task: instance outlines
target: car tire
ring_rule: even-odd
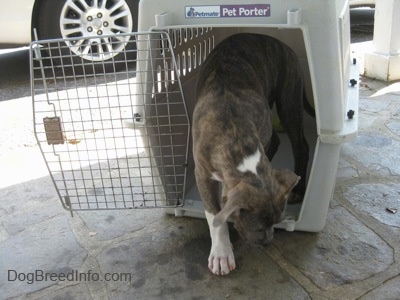
[[[49,54],[56,65],[73,68],[75,72],[95,73],[116,71],[126,67],[134,62],[136,56],[134,36],[128,34],[137,31],[138,5],[138,0],[44,0],[40,7],[39,18],[37,32],[39,40],[58,39],[67,39],[54,48],[49,50]]]

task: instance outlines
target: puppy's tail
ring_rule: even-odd
[[[312,117],[315,118],[315,110],[313,106],[312,106],[308,100],[305,89],[303,89],[303,107],[306,112]]]

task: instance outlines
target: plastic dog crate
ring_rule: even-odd
[[[307,98],[315,108],[316,119],[305,116],[305,132],[310,148],[310,157],[308,181],[305,197],[302,204],[288,205],[286,219],[275,227],[290,230],[299,230],[316,232],[322,230],[325,224],[330,201],[333,194],[341,143],[347,142],[357,136],[358,94],[358,87],[352,79],[358,80],[358,65],[350,56],[350,26],[348,0],[320,0],[316,1],[302,0],[287,0],[253,1],[248,4],[244,1],[233,0],[217,1],[207,5],[203,1],[181,0],[169,1],[141,0],[140,5],[139,31],[158,31],[167,32],[171,38],[181,83],[190,118],[194,105],[194,94],[198,69],[213,47],[230,35],[241,32],[261,33],[275,37],[288,45],[296,52],[302,63],[306,80]],[[192,154],[189,153],[184,206],[166,210],[179,216],[204,217],[204,211],[194,179]],[[280,147],[272,162],[275,168],[293,168],[291,149],[287,138],[282,133]]]
[[[64,208],[71,211],[82,210],[160,208],[177,216],[205,217],[202,203],[195,183],[190,130],[190,121],[195,103],[195,89],[199,68],[210,52],[220,41],[233,34],[241,32],[252,32],[273,36],[290,46],[297,54],[303,65],[308,100],[315,109],[316,119],[305,114],[305,132],[310,148],[307,190],[302,204],[288,205],[285,220],[275,226],[289,230],[320,231],[324,227],[330,201],[333,193],[341,143],[347,142],[357,135],[358,99],[358,86],[353,79],[358,79],[358,65],[350,56],[350,30],[348,0],[287,0],[253,1],[249,4],[237,0],[221,1],[208,5],[201,1],[185,0],[141,0],[139,7],[139,32],[127,35],[96,37],[90,42],[83,44],[75,38],[32,42],[31,48],[31,73],[35,134]],[[285,133],[280,133],[281,144],[272,162],[273,167],[294,169],[290,145]],[[103,49],[109,49],[114,40],[126,42],[123,59],[100,60]],[[89,51],[98,51],[99,61],[87,61],[84,56],[76,60],[75,47],[87,47]]]

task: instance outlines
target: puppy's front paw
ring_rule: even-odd
[[[208,265],[211,272],[216,275],[226,275],[233,271],[236,267],[233,251],[231,245],[224,245],[219,247],[215,247],[215,249],[212,249],[208,261]]]
[[[208,261],[208,266],[211,272],[216,275],[227,275],[236,268],[236,266],[232,246],[229,237],[228,223],[224,222],[218,226],[214,226],[214,215],[205,211],[210,230],[211,240],[212,238],[212,245],[211,250]]]

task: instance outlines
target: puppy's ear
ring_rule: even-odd
[[[272,169],[272,175],[275,179],[277,184],[276,188],[276,193],[286,199],[289,195],[292,190],[297,184],[300,180],[301,177],[297,176],[296,174],[289,170],[285,169],[280,170],[276,169]]]
[[[217,227],[222,225],[223,223],[227,222],[227,219],[236,211],[242,209],[240,208],[245,208],[245,202],[246,188],[244,183],[239,183],[238,185],[227,193],[227,200],[225,204],[219,213],[215,217],[213,221],[213,226]]]

